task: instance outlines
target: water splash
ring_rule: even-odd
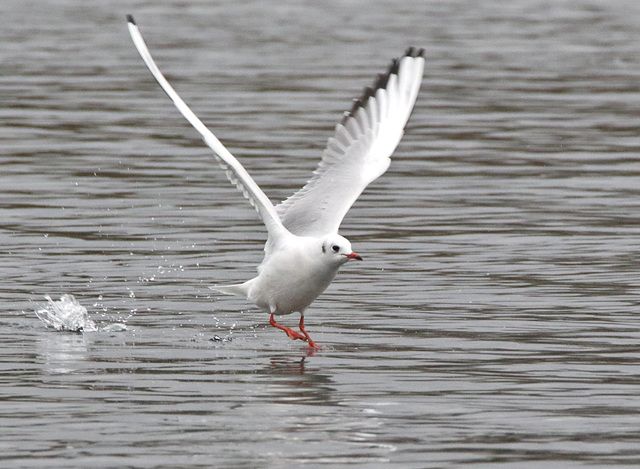
[[[48,302],[41,305],[35,312],[38,318],[44,323],[46,327],[61,331],[84,332],[106,331],[113,332],[126,330],[126,325],[121,323],[116,323],[108,325],[104,327],[100,327],[92,320],[89,317],[87,309],[83,306],[70,294],[63,294],[58,302],[46,296]]]

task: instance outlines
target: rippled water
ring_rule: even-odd
[[[31,2],[4,0],[0,5],[0,190],[0,278],[0,465],[8,467],[383,467],[591,467],[640,465],[639,269],[640,225],[640,8],[636,1],[439,1],[221,2]],[[238,299],[214,296],[208,285],[249,279],[261,257],[265,233],[253,210],[224,177],[193,130],[182,119],[145,69],[127,35],[124,13],[134,13],[160,65],[182,96],[240,159],[274,201],[284,198],[305,182],[348,102],[410,44],[426,47],[427,69],[421,97],[389,172],[366,191],[341,228],[366,261],[344,267],[335,284],[307,311],[307,328],[324,349],[310,356],[304,346],[267,325],[268,317]],[[73,333],[47,330],[34,313],[46,295],[55,297],[72,293],[99,324],[126,322],[126,331]]]

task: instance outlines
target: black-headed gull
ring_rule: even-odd
[[[275,207],[239,162],[206,127],[178,95],[157,67],[132,16],[127,15],[128,27],[135,46],[152,74],[180,112],[200,134],[211,149],[230,181],[238,187],[257,210],[268,232],[264,259],[258,268],[258,276],[238,285],[211,287],[219,292],[244,297],[270,313],[270,324],[286,332],[290,338],[306,341],[311,348],[320,348],[304,329],[304,311],[330,284],[341,266],[351,259],[362,260],[352,249],[349,241],[338,234],[339,227],[348,210],[367,186],[385,172],[390,164],[390,158],[402,137],[421,85],[425,62],[423,49],[409,48],[402,58],[393,60],[386,73],[380,74],[372,87],[367,87],[362,97],[356,100],[329,140],[318,167],[306,185],[282,203]],[[299,333],[276,322],[273,315],[285,315],[300,312]]]

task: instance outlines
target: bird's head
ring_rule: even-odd
[[[362,260],[362,257],[356,253],[352,251],[351,244],[346,238],[336,234],[325,236],[322,241],[322,254],[332,263],[342,264],[351,259]]]

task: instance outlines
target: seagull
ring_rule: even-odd
[[[267,230],[264,259],[257,269],[259,275],[243,283],[232,285],[210,287],[220,293],[240,296],[252,302],[270,314],[270,324],[286,333],[292,339],[305,341],[312,350],[321,348],[308,334],[304,326],[304,313],[307,308],[331,283],[341,266],[350,260],[362,260],[361,256],[352,250],[351,242],[337,233],[343,218],[365,188],[388,169],[391,157],[402,137],[420,88],[425,64],[424,49],[409,48],[403,57],[393,60],[385,72],[378,75],[372,87],[365,88],[363,95],[354,101],[351,110],[346,112],[328,142],[317,168],[305,186],[277,206],[273,204],[240,163],[189,108],[162,74],[154,61],[133,17],[127,14],[128,28],[134,44],[152,75],[180,112],[202,137],[231,182],[238,187],[257,211]],[[274,316],[296,313],[300,313],[299,332],[276,322]]]

